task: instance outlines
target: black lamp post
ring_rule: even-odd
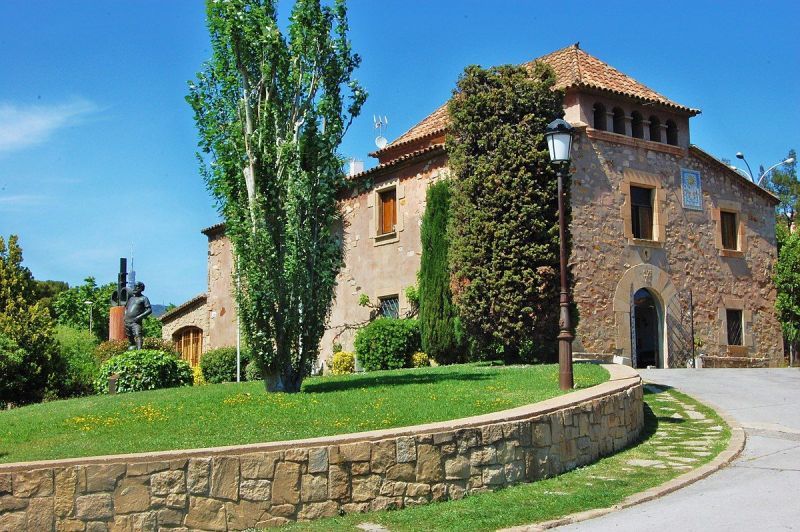
[[[556,119],[547,126],[545,135],[547,140],[551,162],[557,163],[559,227],[560,247],[560,273],[561,277],[559,331],[558,339],[559,349],[559,385],[562,390],[572,389],[574,385],[572,362],[572,342],[574,338],[571,321],[567,266],[566,227],[563,184],[563,173],[564,167],[569,165],[574,128],[567,122],[561,119]]]

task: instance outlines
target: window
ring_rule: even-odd
[[[677,127],[674,121],[668,119],[666,123],[667,129],[667,144],[677,146],[678,144],[678,134]]]
[[[633,137],[643,139],[644,137],[643,118],[640,112],[634,111],[631,116],[632,135]]]
[[[650,124],[649,127],[649,136],[651,141],[656,142],[661,142],[661,128],[660,121],[656,116],[651,116],[649,119]]]
[[[606,131],[607,127],[606,109],[604,105],[598,102],[594,104],[593,111],[593,127],[598,130]]]
[[[399,318],[399,297],[396,295],[392,295],[379,298],[380,308],[380,316],[387,318]]]
[[[613,127],[614,133],[625,135],[626,134],[625,119],[625,115],[623,110],[619,108],[613,108]]]
[[[653,189],[632,186],[630,187],[631,209],[631,217],[633,238],[648,240],[653,240]]]
[[[726,309],[727,335],[728,345],[743,345],[743,314],[742,310],[732,309]]]
[[[732,250],[738,250],[738,242],[737,217],[736,213],[721,211],[720,214],[720,221],[722,245],[723,249]]]
[[[202,340],[203,330],[197,327],[189,326],[191,327],[185,327],[176,332],[173,336],[177,351],[181,354],[181,358],[189,362],[191,367],[196,367],[199,363],[202,351]]]
[[[379,208],[378,235],[390,234],[395,232],[397,220],[396,199],[396,189],[394,188],[379,192]]]

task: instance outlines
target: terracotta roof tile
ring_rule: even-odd
[[[357,180],[390,167],[392,167],[400,163],[424,154],[436,152],[444,152],[444,144],[438,143],[402,155],[385,163],[380,164],[372,168],[348,177],[349,180]]]
[[[524,64],[531,67],[536,61],[543,61],[552,67],[557,77],[556,88],[562,89],[580,87],[610,92],[655,103],[693,115],[699,114],[699,110],[686,107],[672,101],[582,50],[578,44],[574,44]],[[426,136],[442,132],[448,127],[447,103],[440,107],[406,132],[382,149],[370,154],[374,156],[391,150],[401,145],[413,142]]]
[[[556,88],[563,89],[574,87],[592,88],[641,99],[693,114],[698,114],[699,110],[689,108],[674,102],[581,49],[577,43],[541,57],[525,65],[532,66],[534,62],[541,61],[552,67],[556,74],[557,78]]]

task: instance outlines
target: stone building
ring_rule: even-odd
[[[577,44],[538,58],[555,69],[558,88],[565,90],[564,117],[577,129],[572,152],[572,249],[570,263],[574,276],[574,297],[581,317],[573,350],[635,366],[678,367],[700,363],[707,367],[777,366],[782,357],[782,337],[774,309],[775,293],[771,278],[777,254],[774,223],[777,198],[690,142],[690,118],[701,112],[672,101],[580,49]],[[378,166],[352,176],[354,192],[340,202],[345,217],[344,240],[346,255],[320,356],[327,357],[336,343],[350,350],[356,329],[377,313],[400,317],[411,311],[404,289],[415,284],[421,255],[420,226],[428,184],[448,175],[445,136],[449,122],[444,105],[387,146],[371,154],[378,159]],[[164,315],[164,337],[184,342],[185,331],[193,330],[202,340],[202,349],[235,343],[235,307],[230,295],[231,250],[219,224],[204,231],[209,239],[209,292]],[[377,309],[357,305],[361,294],[368,295]]]

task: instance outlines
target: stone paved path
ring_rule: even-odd
[[[641,371],[645,380],[674,387],[701,401],[718,407],[738,421],[747,432],[747,442],[744,452],[732,465],[694,484],[656,500],[590,520],[563,527],[557,530],[602,531],[679,530],[684,531],[745,531],[800,530],[800,396],[800,369],[753,369],[653,370]],[[699,449],[693,456],[702,456],[703,435],[698,434],[683,442],[667,438],[658,438],[665,463],[678,463],[670,458],[674,446]],[[691,416],[691,408],[687,413],[676,400],[674,414]],[[722,429],[718,425],[707,423],[706,435]]]

